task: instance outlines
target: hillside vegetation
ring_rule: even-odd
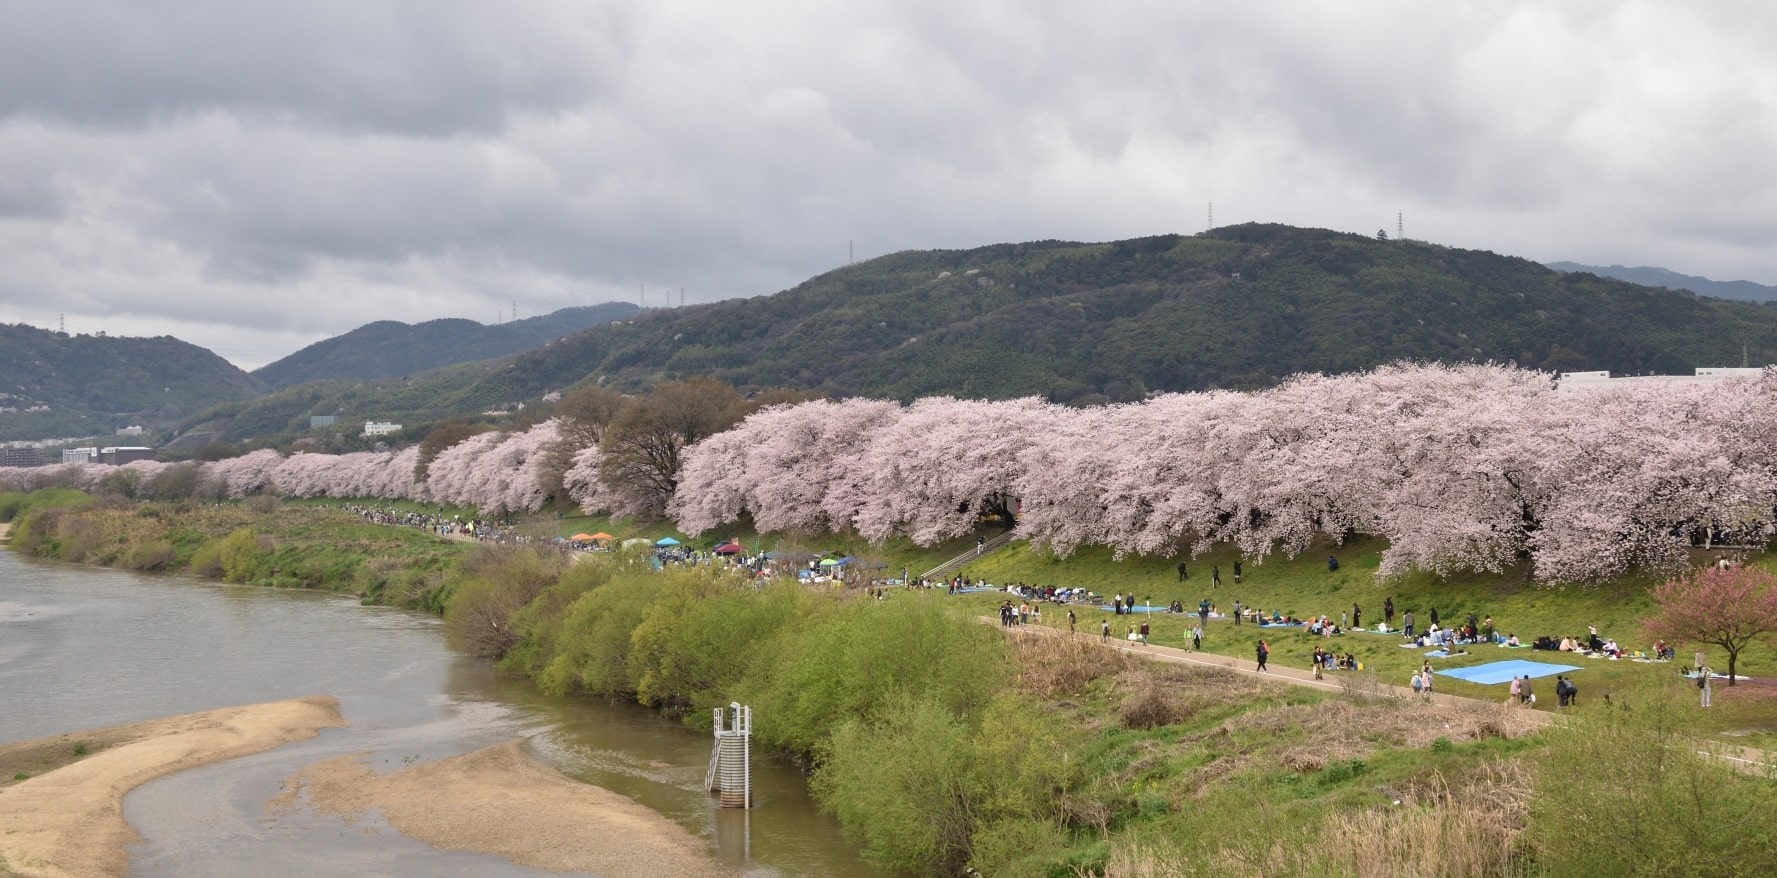
[[[21,325],[0,325],[0,408],[17,410],[0,412],[0,440],[109,434],[118,427],[133,423],[148,425],[167,423],[191,412],[220,403],[253,397],[265,391],[262,383],[212,352],[168,336],[139,338],[63,334]]]
[[[562,309],[547,315],[492,325],[459,318],[433,320],[411,325],[395,321],[380,321],[367,324],[344,334],[320,341],[255,371],[253,375],[274,389],[321,379],[395,378],[455,363],[501,357],[541,345],[598,324],[623,319],[640,312],[640,307],[629,303],[613,302],[599,305]]]
[[[224,412],[237,438],[316,414],[369,410],[405,422],[509,405],[589,381],[630,388],[701,373],[733,383],[905,399],[937,393],[989,399],[1038,394],[1058,402],[1126,401],[1157,391],[1266,388],[1297,372],[1348,372],[1401,360],[1514,363],[1532,369],[1680,373],[1705,365],[1768,364],[1777,356],[1777,309],[1549,269],[1527,260],[1485,252],[1276,225],[1242,225],[1190,237],[1173,235],[1101,244],[1046,241],[971,249],[898,253],[829,272],[775,295],[648,312],[511,357],[390,381],[306,385]]]

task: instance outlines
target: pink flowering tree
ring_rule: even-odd
[[[902,413],[895,402],[854,399],[838,402],[822,400],[770,407],[756,412],[731,429],[703,440],[687,449],[670,511],[687,533],[701,533],[750,513],[755,527],[762,532],[840,530],[850,526],[868,496],[869,473],[861,466],[866,448]]]
[[[1651,593],[1657,605],[1654,614],[1643,623],[1649,636],[1678,642],[1703,643],[1718,646],[1727,651],[1729,686],[1735,685],[1737,659],[1743,650],[1764,635],[1777,629],[1777,576],[1759,568],[1736,566],[1724,570],[1711,567],[1685,577],[1674,579],[1654,588]]]
[[[1049,431],[1056,420],[1056,407],[1036,398],[1001,401],[960,400],[942,397],[918,400],[867,445],[859,463],[869,482],[858,493],[862,503],[855,522],[860,535],[877,542],[902,532],[921,545],[930,545],[968,533],[982,516],[994,517],[1009,525],[1015,524],[1019,484],[1026,475],[1020,456]]]

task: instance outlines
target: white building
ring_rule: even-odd
[[[400,431],[404,426],[400,424],[384,422],[368,421],[364,425],[363,436],[368,437],[387,435]]]
[[[80,447],[82,448],[63,449],[62,454],[62,464],[82,464],[96,462],[98,455],[98,449],[93,447]]]
[[[1663,384],[1702,385],[1737,379],[1755,379],[1763,373],[1764,368],[1718,367],[1698,367],[1693,375],[1612,376],[1609,371],[1595,371],[1562,373],[1557,380],[1557,389],[1565,391],[1606,389],[1645,384]]]

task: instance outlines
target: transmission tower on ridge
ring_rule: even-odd
[[[1401,240],[1405,240],[1404,235],[1404,216],[1402,212],[1397,211],[1397,241]]]
[[[1215,227],[1213,209],[1213,201],[1208,203],[1207,218],[1207,230],[1211,230]]]

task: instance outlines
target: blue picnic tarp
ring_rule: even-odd
[[[1436,674],[1485,685],[1508,682],[1513,678],[1526,676],[1536,678],[1583,669],[1576,666],[1521,660],[1507,660],[1469,667],[1435,671]]]

